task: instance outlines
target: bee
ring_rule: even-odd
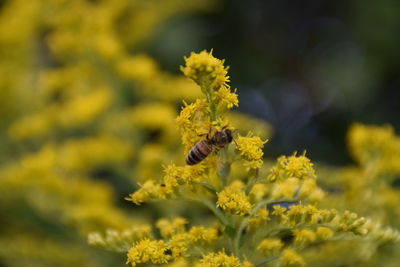
[[[214,147],[222,148],[224,147],[233,141],[232,131],[226,128],[228,126],[224,126],[221,130],[217,130],[211,138],[209,133],[207,134],[206,139],[198,141],[189,152],[186,157],[186,163],[189,165],[193,165],[197,164],[203,160],[212,152]]]

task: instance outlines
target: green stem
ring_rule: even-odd
[[[228,223],[223,213],[217,208],[213,202],[208,200],[194,197],[185,197],[181,199],[197,202],[202,204],[210,209],[225,227],[226,225],[227,227]]]
[[[210,192],[214,194],[218,193],[217,192],[217,190],[212,184],[204,182],[193,182],[193,184],[202,186],[204,188]]]
[[[255,264],[254,267],[258,267],[263,265],[273,260],[274,260],[280,256],[276,255],[273,255],[275,256],[272,256],[261,261]]]
[[[249,219],[255,213],[264,205],[265,205],[271,201],[269,200],[265,200],[263,201],[262,201],[255,206],[252,211],[246,218],[242,219],[241,223],[236,232],[235,239],[234,237],[234,242],[233,246],[235,255],[239,258],[240,258],[239,251],[240,243],[243,231],[247,227]]]
[[[271,229],[264,234],[264,236],[268,237],[269,235],[270,237],[270,234],[276,231],[280,232],[281,231],[286,231],[294,229],[294,227],[290,226],[283,226],[279,227],[276,227]]]
[[[212,101],[212,96],[210,92],[206,91],[208,92],[206,94],[209,105],[210,111],[210,121],[212,122],[216,120],[216,106],[213,100]]]
[[[248,181],[246,187],[245,191],[247,195],[249,193],[253,185],[257,183],[259,175],[259,169],[255,169],[254,171],[254,175],[251,176]]]
[[[240,255],[239,254],[239,250],[241,238],[243,231],[247,225],[248,221],[248,218],[243,218],[245,219],[242,219],[241,223],[236,232],[235,238],[234,240],[234,244],[233,246],[235,255],[240,259],[241,259]]]
[[[229,182],[228,179],[230,171],[230,162],[228,162],[227,147],[224,148],[219,151],[219,157],[217,173],[221,181],[222,185],[222,187],[225,187],[228,183]]]

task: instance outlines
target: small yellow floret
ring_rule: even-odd
[[[235,188],[230,187],[226,187],[225,189],[218,193],[216,194],[218,195],[217,206],[230,213],[240,215],[242,216],[250,213],[252,206],[249,201],[248,197],[241,191]]]
[[[305,260],[294,251],[289,249],[285,249],[282,253],[281,258],[280,256],[280,261],[283,267],[284,266],[304,266],[305,264]]]
[[[130,194],[129,197],[125,198],[126,200],[131,201],[137,205],[139,205],[151,199],[151,198],[157,190],[155,182],[152,180],[148,180],[142,185],[140,189],[139,189],[133,193]]]
[[[267,178],[272,182],[279,180],[290,178],[307,179],[311,178],[316,179],[315,171],[313,168],[313,163],[306,157],[304,152],[302,156],[297,156],[295,152],[293,155],[288,157],[284,156],[279,157],[275,166],[271,168],[270,173]]]
[[[246,160],[245,165],[250,169],[257,169],[261,167],[263,163],[262,159],[263,155],[263,150],[262,150],[264,145],[268,140],[263,141],[260,137],[254,136],[252,132],[250,132],[245,136],[238,135],[236,142],[237,145],[236,148],[241,156]]]
[[[159,241],[155,240],[145,239],[136,243],[128,252],[128,257],[127,262],[134,266],[141,263],[146,263],[161,264],[166,263],[170,260],[171,256],[166,253],[168,248],[166,243],[161,240]]]
[[[166,219],[161,219],[156,222],[156,226],[160,231],[161,235],[165,238],[170,237],[174,234],[179,232],[183,232],[186,224],[188,223],[186,219],[179,217],[177,217],[170,221]]]
[[[326,227],[318,227],[316,230],[316,234],[319,239],[325,240],[331,238],[334,234],[334,233],[330,228]]]
[[[307,229],[295,229],[291,232],[293,232],[294,238],[295,243],[300,244],[307,244],[312,242],[315,241],[316,237],[316,235],[314,231]]]
[[[222,106],[227,109],[230,109],[234,107],[235,106],[237,107],[239,103],[237,93],[236,95],[236,91],[235,91],[232,93],[229,87],[225,86],[222,86],[219,90],[214,92],[214,96],[217,102],[218,103]]]
[[[282,241],[280,239],[276,238],[265,238],[267,239],[263,239],[259,245],[257,246],[257,250],[261,251],[263,254],[268,255],[273,255],[277,253],[282,249],[284,245]]]
[[[222,86],[229,82],[229,78],[227,75],[227,69],[229,68],[224,67],[224,60],[216,59],[212,54],[212,52],[208,52],[204,50],[199,53],[192,52],[190,56],[184,58],[186,64],[185,66],[181,66],[181,70],[186,77],[190,78],[196,82],[202,89],[204,93],[214,90],[218,89]]]
[[[191,228],[188,233],[188,238],[191,244],[195,243],[199,241],[211,242],[217,239],[219,234],[218,235],[218,230],[215,228],[208,228],[197,226],[195,226]]]
[[[211,253],[204,255],[199,264],[196,265],[196,267],[241,267],[243,266],[239,259],[234,256],[230,256],[226,254],[224,253],[226,252],[220,252],[216,253]],[[247,266],[252,266],[246,262]]]

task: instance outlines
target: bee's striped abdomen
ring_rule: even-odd
[[[189,165],[194,165],[202,161],[203,160],[211,153],[212,149],[212,145],[206,140],[202,140],[195,144],[195,145],[189,152],[186,158],[186,163]]]

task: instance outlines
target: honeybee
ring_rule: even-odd
[[[211,138],[209,133],[207,134],[206,139],[200,141],[196,143],[186,156],[186,163],[189,165],[193,165],[197,164],[206,158],[212,151],[214,147],[222,148],[233,141],[232,130],[226,129],[228,126],[224,126],[221,130],[217,130]]]

